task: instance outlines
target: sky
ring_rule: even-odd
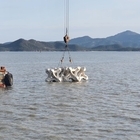
[[[14,41],[20,38],[27,39],[25,40],[34,39],[40,41],[62,41],[65,34],[65,10],[65,0],[0,0],[0,43],[11,42],[9,41]],[[69,0],[69,35],[71,39],[76,37],[89,36],[92,38],[103,38],[114,35],[123,31],[130,30],[140,34],[140,0]]]

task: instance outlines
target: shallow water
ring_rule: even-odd
[[[87,70],[86,73],[89,77],[89,81],[78,83],[46,83],[45,80],[47,76],[45,73],[45,69],[51,67],[57,67],[63,52],[0,52],[0,65],[6,66],[7,70],[13,74],[14,80],[14,84],[12,88],[0,89],[0,140],[36,140],[94,140],[140,140],[140,63],[140,52],[70,52],[74,62],[73,66],[86,66]],[[69,65],[68,63],[63,65]]]

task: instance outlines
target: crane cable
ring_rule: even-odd
[[[63,37],[65,44],[65,48],[64,52],[62,56],[62,59],[60,61],[62,65],[65,56],[65,52],[67,51],[69,56],[69,61],[71,64],[72,60],[70,54],[69,47],[68,49],[69,35],[69,0],[64,0],[64,32],[65,36]]]
[[[65,34],[69,35],[68,30],[69,32],[69,0],[64,0],[64,34]]]

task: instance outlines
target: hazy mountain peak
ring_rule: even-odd
[[[126,30],[126,31],[119,33],[113,36],[107,37],[106,39],[112,40],[120,42],[136,42],[140,40],[140,34],[133,32],[129,30]]]
[[[123,35],[127,36],[134,35],[140,35],[140,34],[137,33],[129,30],[127,30],[125,31],[117,34],[114,36]]]
[[[80,42],[80,44],[82,44],[86,42],[89,42],[93,40],[94,39],[88,36],[81,36],[83,37],[74,38],[70,40],[71,45],[72,44],[76,44]]]

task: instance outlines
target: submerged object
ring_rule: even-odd
[[[84,80],[88,80],[88,76],[85,74],[86,68],[84,67],[79,67],[79,66],[75,68],[69,67],[62,67],[51,69],[46,69],[46,74],[47,72],[48,76],[46,79],[47,82],[80,82]]]
[[[6,72],[6,68],[2,66],[0,68],[0,87],[6,87],[14,85],[13,84],[13,75],[7,71]]]

